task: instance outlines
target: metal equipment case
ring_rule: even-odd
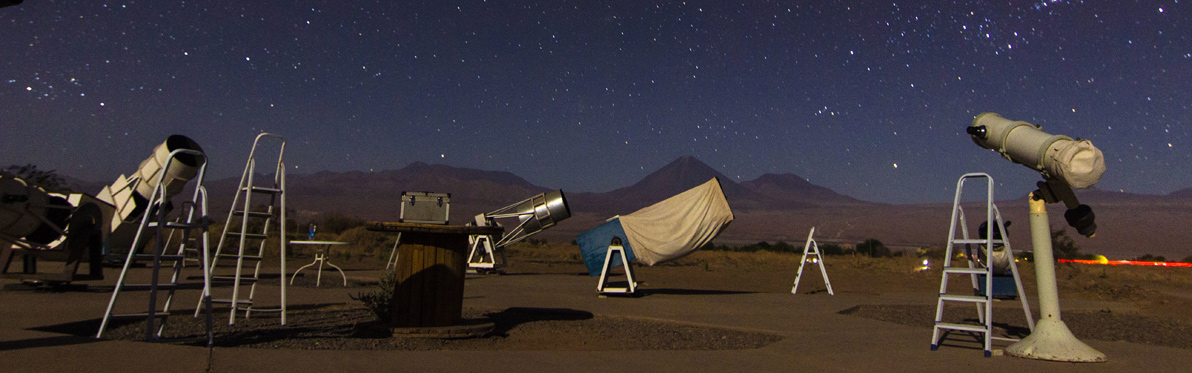
[[[421,192],[402,192],[401,199],[400,221],[408,223],[437,224],[447,224],[449,219],[450,193]]]

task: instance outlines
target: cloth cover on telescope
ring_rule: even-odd
[[[628,259],[632,261],[635,257],[634,252],[618,217],[614,217],[602,224],[577,236],[577,242],[590,276],[599,276],[603,270],[603,266],[607,251],[611,241],[615,237],[621,238],[622,244]],[[619,255],[614,255],[611,259],[613,268],[623,264]]]
[[[611,235],[596,236],[600,229],[613,229],[605,225],[618,226],[624,233],[624,244],[631,259],[647,265],[652,265],[685,256],[714,239],[734,218],[718,180],[714,178],[701,185],[627,215],[623,215],[577,237],[591,276],[598,276],[603,270],[603,261]],[[584,236],[591,234],[590,238],[581,240]],[[597,257],[598,261],[594,262],[589,259]],[[585,241],[589,242],[589,246],[585,247]]]

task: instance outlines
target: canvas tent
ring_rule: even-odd
[[[714,239],[734,218],[718,179],[712,178],[708,182],[627,215],[616,216],[597,227],[576,236],[590,276],[600,276],[609,244],[613,237],[620,237],[629,259],[647,265],[652,265],[685,256]],[[611,266],[623,265],[618,257]]]

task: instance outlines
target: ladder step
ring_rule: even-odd
[[[240,256],[233,254],[219,254],[217,257],[221,259],[230,259],[243,258],[243,260],[262,260],[262,256]]]
[[[249,211],[247,213],[249,217],[265,218],[269,218],[274,216],[274,214],[269,212],[263,212]],[[246,212],[241,210],[235,210],[232,214],[236,216],[242,216],[246,214]]]
[[[150,284],[123,284],[121,287],[122,290],[131,291],[138,291],[151,290],[152,288]],[[157,286],[158,290],[168,290],[177,288],[177,284],[158,284]]]
[[[953,240],[953,244],[986,244],[991,242],[983,239],[973,239],[965,240],[961,239]],[[1000,245],[1004,244],[1004,240],[999,239],[995,239],[991,241],[993,245]]]
[[[240,190],[248,190],[252,192],[259,193],[266,193],[279,194],[283,192],[280,188],[269,188],[263,187],[253,186],[248,188],[243,188]]]
[[[165,228],[178,229],[193,229],[202,228],[206,226],[199,223],[192,223],[170,222],[166,222]],[[149,222],[148,227],[156,227],[158,226],[157,222]]]
[[[161,255],[159,260],[166,261],[176,261],[183,260],[186,258],[182,255]],[[133,257],[134,260],[146,260],[151,261],[154,259],[154,255],[148,254],[135,254]]]
[[[245,237],[249,239],[266,239],[267,237],[266,235],[262,234],[255,234],[249,233],[251,234],[246,234]],[[242,234],[239,232],[225,232],[225,235],[232,236],[239,236]]]
[[[231,304],[233,300],[229,299],[213,299],[211,300],[213,303],[226,304]],[[249,300],[241,300],[236,302],[237,305],[251,305],[253,301]]]
[[[132,313],[128,314],[111,314],[109,318],[116,319],[120,319],[139,318],[143,319],[148,317],[150,315],[147,313]],[[168,313],[164,313],[159,311],[154,314],[155,318],[162,318],[170,316]]]
[[[984,325],[977,325],[965,324],[951,323],[937,322],[935,325],[936,328],[966,331],[972,332],[987,333],[988,331]]]
[[[962,295],[942,294],[938,296],[940,301],[955,301],[964,302],[983,303],[988,301],[987,297],[980,296]]]
[[[233,276],[211,276],[211,281],[225,281],[234,282],[236,278]],[[254,278],[248,277],[241,277],[240,280],[242,283],[249,282],[254,282],[259,280]]]
[[[943,271],[948,274],[988,274],[989,270],[986,268],[979,268],[957,267],[946,267]]]

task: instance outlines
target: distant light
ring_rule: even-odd
[[[897,163],[894,163],[893,166],[894,168],[898,168],[898,167]]]
[[[441,154],[441,158],[445,158],[445,154]]]

